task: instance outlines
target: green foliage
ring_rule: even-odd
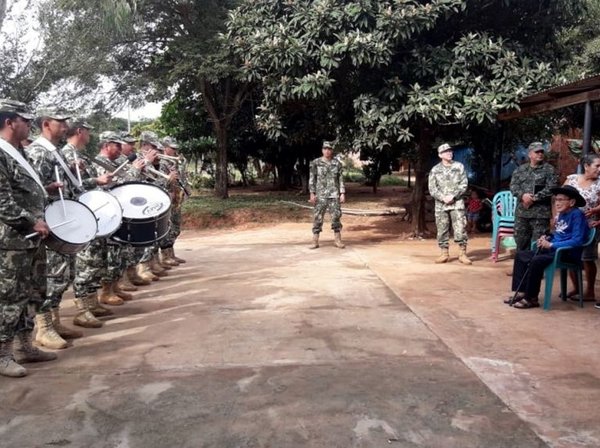
[[[210,189],[214,188],[215,182],[214,176],[204,175],[206,174],[191,174],[188,180],[193,189]]]
[[[349,183],[362,183],[366,182],[366,178],[364,173],[363,171],[359,169],[353,168],[354,169],[344,171],[344,182]]]
[[[432,125],[457,124],[463,126],[494,121],[499,110],[514,108],[524,95],[552,84],[558,79],[551,63],[558,28],[570,25],[578,12],[577,2],[483,2],[463,0],[397,1],[365,1],[345,2],[324,0],[291,2],[264,0],[248,0],[231,14],[226,35],[241,63],[244,76],[249,81],[262,81],[265,96],[259,110],[258,125],[274,139],[286,135],[285,105],[302,101],[322,102],[328,110],[346,110],[347,104],[339,102],[338,85],[352,93],[353,148],[382,148],[414,139],[416,127],[421,123]]]

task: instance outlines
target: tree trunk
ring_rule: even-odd
[[[414,236],[421,237],[426,233],[426,209],[425,204],[428,179],[428,171],[431,152],[431,131],[425,128],[421,128],[419,135],[417,158],[414,168],[415,174],[415,186],[413,191],[411,200],[412,210],[412,221],[414,225]]]
[[[207,112],[211,119],[215,133],[217,142],[217,154],[215,184],[215,195],[223,199],[228,198],[228,161],[227,157],[228,141],[228,131],[232,118],[239,110],[246,96],[250,86],[244,83],[240,84],[236,83],[230,78],[225,78],[213,83],[206,79],[199,79],[199,87],[202,94],[202,99]]]
[[[217,144],[217,154],[215,180],[215,195],[222,199],[228,198],[228,180],[227,139],[228,135],[227,130],[219,123],[214,123],[215,127]]]
[[[298,163],[298,172],[301,184],[302,194],[307,195],[309,194],[309,174],[310,164],[307,158],[299,158]]]

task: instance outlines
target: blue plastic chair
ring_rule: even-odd
[[[502,191],[495,194],[492,201],[492,236],[491,245],[492,259],[495,261],[497,257],[499,241],[502,236],[509,236],[514,228],[515,218],[515,212],[517,204],[517,198],[513,196],[510,191]],[[504,234],[501,236],[500,233]]]
[[[563,247],[556,250],[553,262],[544,271],[545,284],[544,301],[543,310],[550,310],[555,269],[560,269],[560,275],[561,297],[563,301],[567,301],[567,273],[570,269],[576,273],[579,293],[579,305],[583,309],[583,264],[581,260],[573,261],[566,261],[562,259],[564,254],[574,247]],[[584,248],[593,244],[597,244],[595,237],[596,233],[596,229],[592,228],[589,232],[588,238],[583,246]],[[535,248],[535,242],[532,242],[532,248]]]

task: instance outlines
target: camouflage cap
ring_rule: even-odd
[[[452,151],[452,147],[449,144],[445,143],[444,143],[437,148],[438,155],[443,153],[444,152],[448,151]]]
[[[328,148],[333,149],[332,143],[329,141],[323,141],[322,148]]]
[[[36,111],[36,114],[39,120],[45,118],[54,120],[59,121],[63,121],[67,120],[71,118],[71,116],[60,111],[56,108],[50,107],[46,107],[48,108],[43,108]]]
[[[164,147],[169,147],[174,149],[178,149],[179,148],[179,144],[175,138],[173,137],[168,136],[163,139],[162,142],[161,142]]]
[[[0,99],[0,112],[11,112],[16,114],[22,118],[26,120],[33,120],[35,117],[28,109],[25,103],[20,102],[9,99]]]
[[[125,143],[117,132],[111,131],[105,131],[100,134],[99,139],[100,142],[112,142],[121,144]]]
[[[535,152],[544,151],[544,148],[542,143],[540,142],[533,142],[528,146],[528,150],[529,152],[533,151]]]
[[[121,140],[129,144],[132,144],[137,142],[138,140],[137,138],[125,131],[122,131],[120,134]]]
[[[92,126],[82,118],[74,118],[69,124],[69,129],[75,129],[82,128],[90,130],[94,130],[94,127]]]
[[[143,131],[140,135],[140,142],[150,144],[158,149],[163,149],[163,147],[159,141],[158,138],[157,134],[151,131]]]

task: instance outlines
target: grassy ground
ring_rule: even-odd
[[[281,201],[287,201],[302,203],[307,199],[294,192],[281,192],[259,191],[251,189],[232,189],[227,200],[216,198],[211,191],[203,191],[197,192],[183,204],[183,222],[184,228],[204,229],[208,228],[245,227],[272,222],[299,222],[309,219],[309,213],[304,209]]]
[[[285,202],[291,202],[303,205],[310,205],[307,201],[308,197],[296,191],[283,192],[270,190],[264,187],[255,187],[242,189],[235,188],[230,190],[230,197],[226,200],[215,198],[211,190],[198,191],[184,203],[183,212],[183,226],[187,229],[198,229],[240,227],[249,227],[267,223],[290,222],[310,222],[312,218],[310,209],[302,208]],[[347,184],[347,203],[344,207],[355,209],[388,209],[394,207],[401,207],[408,202],[408,192],[406,188],[394,186],[381,187],[376,195],[372,193],[372,189],[359,184]]]

